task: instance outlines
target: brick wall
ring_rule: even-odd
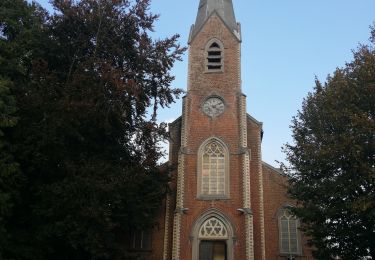
[[[279,251],[279,242],[278,215],[278,210],[287,205],[295,206],[295,202],[287,198],[286,193],[287,183],[288,185],[287,179],[278,169],[274,169],[273,167],[263,163],[263,180],[265,204],[264,206],[265,214],[265,223],[266,245],[266,255],[268,260],[277,259],[286,259],[286,256],[280,256]],[[295,260],[308,260],[313,259],[311,255],[311,250],[306,244],[307,238],[301,234],[302,250],[302,255]]]
[[[181,215],[180,260],[192,260],[192,230],[195,223],[203,213],[210,209],[215,209],[223,213],[229,220],[233,227],[236,240],[234,244],[234,260],[246,260],[245,217],[237,209],[243,207],[243,154],[248,147],[250,154],[250,192],[251,208],[253,212],[254,260],[282,259],[279,255],[277,217],[277,210],[288,201],[285,195],[285,189],[286,179],[274,169],[262,164],[261,151],[261,142],[262,124],[248,115],[246,123],[247,133],[247,148],[242,147],[241,142],[241,115],[240,102],[242,98],[240,72],[240,43],[237,38],[225,25],[219,17],[213,14],[190,44],[189,55],[188,92],[184,100],[183,116],[170,124],[170,165],[172,166],[170,187],[173,192],[169,198],[169,207],[167,213],[169,221],[165,227],[166,202],[163,204],[153,238],[153,251],[148,260],[172,259],[172,236],[174,211],[176,206],[177,168],[179,155],[184,154],[184,203],[183,207],[190,208],[186,213]],[[198,159],[198,148],[210,137],[216,137],[226,144],[229,150],[229,175],[230,187],[229,199],[223,200],[205,200],[197,199]],[[213,38],[219,39],[224,44],[224,68],[222,73],[205,73],[205,48],[208,41]],[[210,118],[202,112],[202,105],[206,98],[212,95],[219,96],[225,101],[225,111],[219,116],[215,118]],[[304,247],[304,259],[310,259],[310,252]],[[169,249],[166,259],[162,252],[165,245]],[[183,131],[187,136],[181,136]]]
[[[251,194],[251,200],[252,208],[254,215],[254,251],[255,259],[262,259],[262,232],[264,232],[261,227],[262,220],[261,218],[261,214],[263,206],[260,198],[262,194],[260,188],[262,183],[260,178],[261,172],[260,173],[261,161],[261,138],[262,124],[253,119],[248,117],[247,123],[248,131],[248,146],[251,152],[250,168]]]

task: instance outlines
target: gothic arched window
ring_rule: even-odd
[[[206,51],[206,72],[219,72],[223,71],[223,47],[221,42],[215,39],[213,39],[207,44]]]
[[[228,193],[228,154],[227,149],[222,143],[215,139],[212,139],[205,143],[201,148],[199,152],[199,168],[198,193],[200,198],[220,198],[227,197]]]
[[[285,208],[280,210],[278,220],[279,218],[279,224],[280,246],[280,253],[290,255],[299,255],[301,252],[301,248],[299,236],[299,222],[298,218],[291,214],[289,210]]]

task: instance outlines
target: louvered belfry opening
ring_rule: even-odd
[[[213,42],[209,47],[208,49],[207,62],[207,70],[210,71],[221,71],[222,69],[222,50],[220,46],[217,42]]]

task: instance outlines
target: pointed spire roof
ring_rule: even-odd
[[[238,36],[239,36],[239,27],[236,21],[235,16],[232,0],[200,0],[196,21],[194,26],[191,31],[190,42],[200,30],[209,17],[215,12],[223,21],[230,30]]]

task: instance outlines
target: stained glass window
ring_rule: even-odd
[[[290,213],[290,211],[284,208],[279,216],[280,247],[281,253],[290,254],[296,254],[300,253],[300,248],[298,236],[298,219]]]
[[[225,171],[226,171],[225,162],[225,149],[220,143],[215,140],[213,140],[206,145],[202,154],[202,160],[201,183],[201,191],[200,191],[202,195],[225,195],[225,180],[226,176]]]

